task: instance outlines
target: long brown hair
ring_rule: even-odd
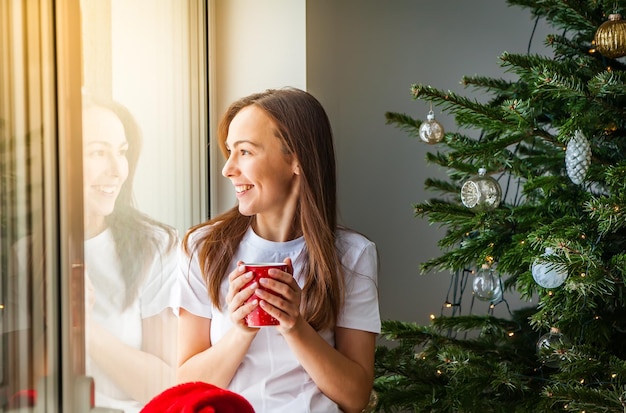
[[[336,184],[336,168],[332,130],[326,113],[317,99],[307,92],[293,88],[284,88],[269,90],[242,98],[231,104],[218,126],[218,141],[223,154],[227,158],[225,143],[231,121],[243,107],[255,105],[264,111],[274,122],[286,152],[295,156],[300,167],[300,195],[294,219],[294,233],[302,233],[305,241],[305,252],[302,259],[304,280],[301,310],[305,319],[317,330],[328,329],[334,327],[343,302],[344,286],[341,266],[335,246],[337,223]],[[254,218],[240,214],[236,205],[230,210],[204,223],[189,229],[183,241],[184,250],[189,254],[194,250],[198,256],[208,288],[209,297],[219,309],[222,305],[219,295],[221,283],[227,275],[228,267],[241,240]],[[197,242],[192,246],[188,245],[191,233],[198,233]]]

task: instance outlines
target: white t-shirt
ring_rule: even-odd
[[[261,327],[228,388],[246,398],[252,405],[257,413],[325,413],[340,412],[338,406],[321,392],[293,354],[280,333],[273,327]],[[379,333],[381,325],[379,312],[377,284],[377,254],[375,245],[362,235],[346,230],[339,230],[336,244],[343,267],[346,286],[345,304],[338,318],[337,326]],[[232,326],[225,304],[220,313],[208,297],[207,288],[195,253],[190,261],[186,258],[181,259],[180,294],[178,306],[196,315],[211,319],[211,342],[216,343]],[[294,266],[294,276],[301,288],[304,282],[302,275],[302,262],[299,258],[305,245],[303,237],[287,242],[272,242],[259,237],[250,228],[244,236],[227,271],[232,271],[239,260],[250,262],[282,262],[286,258],[291,258]],[[334,346],[334,331],[324,331],[320,334],[329,344]],[[221,296],[223,301],[228,291],[228,281],[226,277],[221,287]]]
[[[175,274],[178,264],[178,251],[176,247],[169,255],[155,256],[151,264],[150,270],[139,288],[138,296],[128,308],[122,310],[126,289],[121,270],[121,264],[115,249],[115,243],[111,231],[107,229],[95,237],[85,241],[85,275],[91,280],[95,294],[95,302],[91,317],[124,343],[138,349],[142,348],[142,319],[156,315],[172,305],[172,292],[177,278]],[[126,413],[138,413],[144,405],[134,400],[114,383],[88,356],[86,363],[87,375],[94,378],[95,386],[96,406],[121,409]]]

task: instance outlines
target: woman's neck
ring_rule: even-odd
[[[92,217],[90,218],[86,216],[84,223],[84,239],[87,240],[92,238],[98,235],[104,231],[107,227],[107,225],[104,217]]]
[[[297,228],[291,223],[280,222],[272,223],[262,219],[257,216],[252,223],[252,228],[258,236],[269,241],[278,242],[286,242],[297,238],[302,235],[301,229]]]

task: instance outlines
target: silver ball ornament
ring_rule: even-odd
[[[419,129],[419,135],[421,140],[426,143],[430,144],[434,144],[439,142],[443,139],[444,135],[444,128],[436,119],[432,110],[427,114],[427,120],[422,123]]]
[[[475,176],[469,179],[462,185],[461,192],[461,201],[466,207],[477,212],[489,211],[498,207],[501,201],[502,195],[502,190],[498,182],[493,178],[486,174],[486,168],[480,168],[478,176]]]
[[[546,261],[540,257],[535,259],[531,267],[532,276],[536,283],[542,287],[550,289],[560,287],[566,279],[568,274],[567,269],[564,265]],[[550,256],[554,253],[553,249],[548,247],[545,252],[542,257]]]

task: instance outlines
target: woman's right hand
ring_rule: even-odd
[[[255,282],[247,287],[244,286],[251,281],[253,274],[251,271],[245,272],[245,267],[243,261],[238,261],[236,267],[229,275],[229,289],[226,298],[231,321],[237,326],[248,331],[258,331],[258,328],[248,327],[245,321],[245,317],[256,308],[259,304],[257,299],[246,302],[254,293],[259,285]]]

